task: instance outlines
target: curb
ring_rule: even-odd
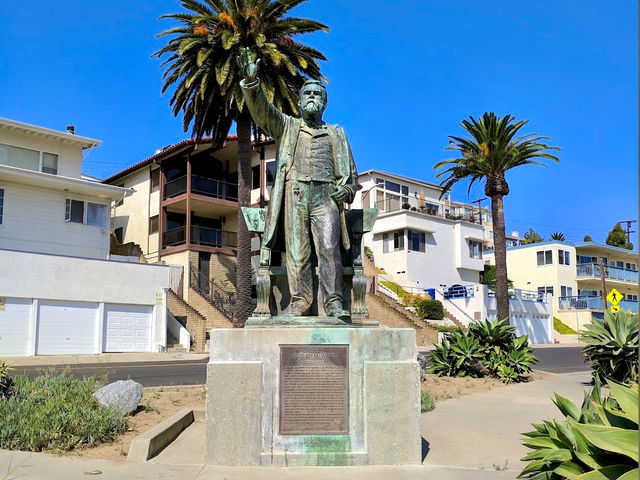
[[[180,434],[184,430],[195,421],[200,421],[204,420],[204,411],[200,410],[184,409],[170,417],[143,433],[135,437],[131,443],[127,458],[128,462],[144,463],[155,455],[176,439]]]

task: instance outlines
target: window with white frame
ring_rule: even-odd
[[[103,204],[99,204],[95,203],[87,202],[86,207],[87,207],[86,224],[89,225],[101,227],[107,227],[107,206]]]
[[[627,294],[627,300],[638,301],[638,295],[636,294]]]
[[[538,288],[537,290],[539,294],[548,294],[553,295],[554,291],[553,286],[543,286]]]
[[[636,264],[634,263],[626,263],[625,267],[627,270],[631,270],[635,271],[636,269]]]
[[[559,249],[558,252],[558,264],[563,265],[570,265],[570,255],[569,251],[567,251]]]
[[[4,223],[3,222],[3,213],[4,195],[4,189],[0,188],[0,224]]]
[[[0,165],[5,165],[30,170],[53,174],[57,174],[58,168],[58,155],[56,154],[23,148],[4,144],[0,144]]]
[[[78,223],[105,228],[107,226],[108,212],[107,205],[71,199],[66,199],[65,210],[65,221],[74,223]]]
[[[568,297],[573,296],[573,291],[572,287],[566,286],[561,286],[561,296],[564,297]]]
[[[56,175],[58,171],[58,155],[50,153],[43,152],[42,157],[42,172]]]
[[[404,250],[404,230],[400,230],[393,232],[388,232],[383,234],[383,253],[388,253],[388,252]]]
[[[551,250],[548,250],[544,251],[538,251],[536,252],[537,260],[537,265],[539,266],[552,264],[553,262],[553,251]]]
[[[482,243],[477,241],[471,240],[468,241],[469,247],[469,254],[471,258],[481,259],[482,257]]]

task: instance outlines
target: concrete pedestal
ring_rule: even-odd
[[[374,465],[417,464],[421,462],[419,365],[416,360],[415,330],[409,329],[335,327],[273,328],[213,329],[210,338],[210,360],[207,371],[207,407],[206,462],[212,465],[266,465],[270,466],[305,465]],[[348,345],[348,434],[323,434],[284,435],[279,432],[280,345]]]

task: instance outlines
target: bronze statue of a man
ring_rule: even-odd
[[[302,118],[295,118],[278,111],[266,98],[257,75],[260,61],[254,62],[249,50],[245,49],[237,59],[244,79],[240,82],[248,108],[255,122],[275,140],[277,148],[277,170],[267,214],[261,250],[261,261],[276,244],[278,235],[284,235],[286,267],[291,301],[284,315],[291,316],[307,315],[314,297],[311,258],[311,238],[318,258],[318,278],[325,315],[347,319],[350,313],[343,309],[341,245],[348,250],[350,246],[344,218],[343,203],[352,203],[357,187],[357,172],[349,144],[342,128],[324,123],[322,116],[327,104],[327,93],[323,83],[308,79],[301,88],[299,104]]]

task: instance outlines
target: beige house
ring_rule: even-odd
[[[507,264],[508,276],[516,289],[528,290],[553,296],[553,312],[555,316],[574,329],[578,330],[593,317],[603,318],[603,298],[613,287],[625,297],[618,305],[634,312],[638,312],[638,252],[592,242],[577,243],[554,241],[548,241],[527,245],[507,248]],[[493,252],[485,252],[485,259],[492,264],[496,264]],[[603,265],[604,287],[601,275],[600,261]]]
[[[214,148],[209,138],[198,142],[191,138],[159,150],[153,155],[105,179],[103,183],[120,186],[134,191],[132,195],[117,202],[112,211],[112,231],[117,242],[140,253],[146,262],[178,265],[183,268],[183,281],[177,295],[207,319],[196,334],[196,342],[202,343],[198,337],[206,334],[213,326],[228,326],[233,308],[233,295],[235,287],[236,242],[238,214],[238,193],[237,136],[229,136],[221,148]],[[275,145],[272,140],[253,144],[252,157],[252,186],[251,201],[254,206],[266,205],[275,172]]]

